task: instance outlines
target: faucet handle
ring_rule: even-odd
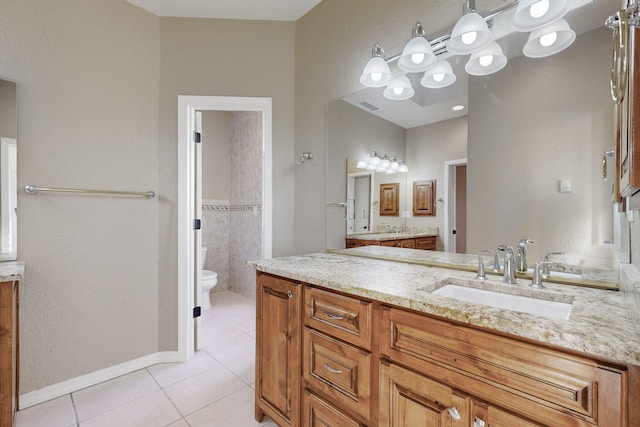
[[[544,288],[542,280],[543,277],[541,273],[541,269],[546,265],[548,265],[552,263],[547,261],[543,261],[537,263],[534,268],[532,280],[531,284],[529,284],[529,287],[533,288],[540,289]]]
[[[494,258],[493,261],[492,271],[495,272],[499,272],[500,270],[500,262],[499,257],[496,251],[491,249],[481,249],[481,252],[490,253],[492,253]]]
[[[480,253],[478,256],[478,265],[477,274],[475,278],[477,280],[485,280],[486,278],[485,272],[483,259]],[[481,250],[484,251],[486,250]]]

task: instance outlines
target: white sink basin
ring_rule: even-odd
[[[485,305],[503,309],[527,313],[550,318],[557,319],[568,320],[571,313],[572,304],[535,298],[509,294],[488,290],[468,287],[452,284],[448,284],[430,293],[475,304]]]

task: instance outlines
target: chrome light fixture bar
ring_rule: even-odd
[[[507,59],[498,43],[494,41],[490,29],[493,18],[517,6],[517,10],[511,21],[513,30],[522,32],[531,31],[528,42],[523,49],[523,54],[533,59],[548,56],[564,50],[574,42],[575,34],[563,18],[569,9],[569,0],[519,0],[513,1],[489,13],[483,17],[476,13],[476,0],[466,0],[463,5],[463,15],[455,25],[452,31],[436,37],[429,42],[423,27],[419,22],[414,25],[411,39],[400,54],[385,58],[384,51],[379,43],[375,44],[372,53],[372,57],[366,65],[359,82],[368,87],[386,87],[382,95],[391,100],[403,100],[411,98],[415,92],[406,76],[393,77],[387,63],[398,60],[398,68],[406,73],[425,72],[420,82],[424,87],[432,89],[445,87],[455,83],[456,77],[448,61],[438,57],[448,53],[455,55],[471,55],[464,70],[471,75],[481,76],[497,72],[506,66]]]

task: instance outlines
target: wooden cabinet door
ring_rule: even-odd
[[[257,276],[256,309],[256,419],[261,421],[266,413],[280,426],[286,425],[299,426],[300,400],[300,381],[301,373],[300,364],[301,342],[301,284],[260,273],[259,272]]]
[[[429,180],[427,181],[414,181],[413,186],[413,216],[435,216],[436,180]]]
[[[472,398],[471,401],[471,418],[474,426],[499,427],[551,427],[528,420],[527,420],[517,415],[495,406],[490,405],[482,401]]]
[[[468,396],[436,381],[394,364],[387,364],[383,361],[380,366],[380,426],[391,427],[406,427],[427,426],[450,427],[469,427],[469,413],[470,405]]]
[[[399,216],[399,183],[388,183],[386,184],[380,184],[380,216]]]

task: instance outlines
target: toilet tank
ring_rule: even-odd
[[[207,251],[207,247],[202,247],[201,250],[200,264],[200,268],[202,271],[205,267]]]

